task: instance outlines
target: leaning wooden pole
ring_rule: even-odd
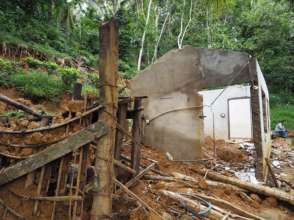
[[[16,108],[24,111],[40,119],[44,117],[43,115],[39,113],[34,111],[30,108],[27,106],[12,99],[11,99],[8,97],[2,94],[0,94],[0,101],[7,103],[7,104],[12,106]]]
[[[118,94],[116,85],[118,76],[118,25],[116,21],[112,20],[102,25],[100,29],[100,64],[99,75],[102,85],[100,88],[100,98],[105,108],[105,112],[101,113],[99,120],[103,121],[109,128],[109,133],[97,142],[96,158],[95,167],[99,182],[98,187],[93,193],[93,200],[91,214],[91,220],[111,219],[112,209],[113,174],[113,160],[115,141],[115,124],[111,116],[116,117],[118,102]]]

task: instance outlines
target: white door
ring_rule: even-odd
[[[250,98],[241,98],[237,99],[233,99],[229,100],[228,104],[229,112],[229,138],[232,139],[251,139],[252,137],[252,128],[251,109]]]

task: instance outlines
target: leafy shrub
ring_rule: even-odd
[[[290,105],[294,105],[294,98],[293,94],[290,94],[281,92],[280,94],[270,94],[270,105],[273,106],[283,105],[287,104]]]
[[[25,60],[25,62],[30,66],[28,67],[34,68],[38,68],[43,66],[43,62],[39,60],[32,57],[27,57]]]
[[[51,100],[63,94],[65,86],[64,85],[61,79],[57,76],[53,75],[49,75],[46,73],[34,71],[29,71],[31,72],[13,74],[11,77],[11,81],[14,86],[23,91],[25,96],[34,100],[41,99],[51,99]]]
[[[11,118],[13,117],[18,118],[23,118],[26,114],[25,112],[21,111],[11,111],[7,112],[4,112],[0,114],[1,116],[5,116]]]
[[[73,83],[77,81],[77,80],[81,75],[80,71],[77,69],[68,67],[58,68],[58,73],[60,74],[64,84],[65,84],[66,88],[69,89],[72,87]]]
[[[43,61],[36,59],[32,57],[27,57],[25,60],[25,62],[30,66],[28,67],[35,68],[45,68],[51,73],[55,71],[58,67],[58,65],[56,63],[48,61],[47,63],[47,61]]]
[[[83,94],[87,94],[97,97],[98,95],[98,91],[96,87],[88,84],[83,84],[82,93]]]
[[[85,72],[86,82],[95,86],[97,85],[99,81],[99,77],[97,73],[95,72],[87,72],[86,74]]]
[[[8,86],[10,83],[10,79],[9,81],[10,76],[14,71],[14,66],[12,62],[8,60],[0,58],[0,85],[3,86]]]
[[[119,60],[119,70],[124,79],[131,79],[134,75],[135,77],[136,71],[135,67],[130,66],[128,63],[123,60]]]

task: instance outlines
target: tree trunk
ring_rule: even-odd
[[[138,59],[137,70],[140,71],[141,69],[141,63],[143,54],[145,39],[148,26],[149,22],[151,8],[152,0],[149,0],[147,15],[146,22],[145,21],[145,26],[141,41],[141,46]]]
[[[294,197],[293,193],[287,193],[283,191],[279,190],[275,188],[272,188],[265,186],[254,184],[248,182],[242,181],[236,178],[224,176],[220,174],[210,171],[207,173],[207,177],[214,180],[219,181],[237,186],[241,188],[243,188],[249,191],[268,196],[277,198],[279,200],[287,202],[293,205],[294,205]],[[202,175],[203,175],[207,172],[204,170],[199,170],[193,169],[193,170]]]
[[[118,76],[118,26],[117,21],[113,20],[104,24],[103,24],[100,30],[100,69],[99,71],[101,82],[104,86],[100,87],[100,96],[101,100],[105,106],[105,111],[101,113],[100,120],[104,122],[109,128],[108,134],[98,141],[97,145],[95,167],[99,182],[98,188],[94,190],[91,214],[91,220],[111,219],[112,209],[113,174],[113,160],[115,141],[115,124],[112,117],[116,118],[118,102],[118,94],[116,85]]]

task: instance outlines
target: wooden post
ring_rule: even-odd
[[[132,132],[134,140],[135,140],[132,145],[132,152],[131,156],[132,168],[137,171],[138,174],[140,170],[140,153],[141,135],[141,127],[142,123],[141,114],[141,98],[137,97],[136,96],[134,103],[134,114]]]
[[[102,25],[100,29],[100,65],[99,74],[101,81],[100,96],[101,100],[105,107],[105,111],[101,113],[99,120],[103,121],[109,128],[108,134],[97,141],[97,145],[95,167],[99,182],[97,189],[94,189],[93,196],[93,200],[91,214],[91,220],[111,219],[112,210],[113,173],[113,160],[115,140],[115,124],[112,117],[116,118],[118,98],[117,86],[118,70],[118,25],[116,21],[112,20]]]
[[[120,160],[120,156],[121,152],[120,152],[122,144],[123,144],[123,136],[124,138],[123,132],[118,129],[117,129],[116,133],[115,144],[115,153],[114,155],[115,159]],[[127,115],[127,111],[128,103],[122,103],[118,105],[120,106],[119,107],[117,115],[118,119],[118,122],[120,126],[124,127],[124,126],[126,119]]]
[[[76,100],[82,100],[82,87],[83,87],[82,83],[78,82],[76,82],[75,84],[74,82],[73,93],[73,99]]]

